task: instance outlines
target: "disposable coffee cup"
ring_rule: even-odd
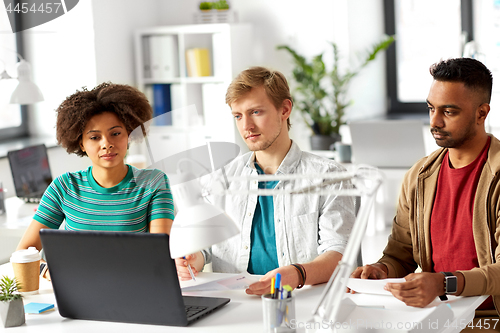
[[[17,252],[12,253],[10,260],[13,268],[15,277],[20,285],[19,291],[23,294],[34,294],[38,293],[39,285],[39,281],[40,261],[41,257],[39,251],[34,247],[29,247],[28,249],[16,251]]]

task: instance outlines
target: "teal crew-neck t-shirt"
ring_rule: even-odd
[[[278,262],[276,246],[276,239],[274,221],[274,208],[272,196],[259,196],[252,223],[251,236],[250,235],[251,243],[250,258],[247,271],[252,274],[258,274],[263,275],[272,270],[278,268]],[[277,185],[278,181],[267,181],[258,183],[259,189],[272,189]],[[263,170],[256,164],[256,169],[259,174],[264,174]]]
[[[174,219],[173,201],[169,186],[168,178],[162,171],[154,169],[138,169],[132,166],[128,166],[128,173],[120,183],[110,188],[101,187],[94,179],[92,175],[92,167],[76,172],[68,172],[56,178],[46,190],[35,215],[34,219],[48,227],[54,229],[59,228],[65,219],[65,230],[88,231],[149,232],[149,222],[155,219],[163,218]]]

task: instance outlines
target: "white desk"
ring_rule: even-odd
[[[23,200],[16,197],[12,197],[5,200],[6,213],[1,215],[0,216],[0,264],[8,261],[12,252],[16,249],[19,242],[30,222],[31,222],[38,204],[30,203],[25,203]]]
[[[262,331],[262,312],[261,301],[259,297],[246,295],[242,289],[233,291],[203,292],[186,293],[186,295],[229,297],[231,301],[222,308],[187,327],[175,327],[118,323],[67,319],[60,316],[57,310],[43,314],[26,314],[26,325],[10,328],[8,332],[34,332],[38,333],[47,332],[53,333],[62,332],[82,333],[93,332],[169,332],[210,332],[219,333],[223,332],[254,333]],[[296,316],[298,327],[297,332],[305,332],[305,326],[298,323],[305,323],[312,318],[311,312],[318,301],[324,285],[312,287],[308,286],[295,291],[296,299]],[[450,297],[450,304],[456,318],[465,322],[471,321],[474,315],[474,309],[486,298],[486,296],[465,298],[455,297]],[[32,302],[52,303],[56,304],[51,284],[45,280],[41,280],[40,291],[38,295],[26,296],[24,300],[25,304]],[[363,295],[355,295],[345,294],[359,305],[381,304],[383,296]],[[386,297],[386,308],[405,308],[404,304],[394,298]],[[0,276],[6,274],[13,276],[11,264],[0,265]],[[229,275],[212,273],[214,280]],[[461,331],[452,329],[443,331],[447,333]]]

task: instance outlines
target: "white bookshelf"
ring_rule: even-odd
[[[207,141],[221,141],[241,143],[239,136],[230,113],[230,109],[225,103],[225,94],[228,86],[234,77],[241,71],[253,65],[252,60],[252,27],[247,24],[222,24],[205,24],[153,27],[136,30],[134,38],[136,82],[139,89],[145,93],[152,103],[152,85],[157,84],[171,84],[171,95],[172,109],[175,110],[194,105],[198,113],[199,119],[183,119],[180,126],[174,117],[172,126],[159,126],[151,129],[149,137],[156,149],[164,149],[160,156],[169,156],[177,152],[180,148],[187,149],[202,145]],[[150,47],[150,37],[156,38],[159,36],[167,36],[169,48],[174,50],[175,55],[169,54],[165,57],[178,68],[168,70],[164,76],[152,75]],[[185,51],[191,48],[208,48],[210,55],[212,76],[198,77],[187,77]]]

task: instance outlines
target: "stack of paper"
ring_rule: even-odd
[[[234,290],[242,289],[246,289],[252,284],[258,281],[260,277],[245,272],[237,275],[226,277],[212,281],[208,280],[207,277],[212,275],[202,272],[198,274],[196,281],[183,281],[181,284],[182,292],[207,291]]]
[[[194,48],[186,50],[186,61],[188,76],[192,77],[211,76],[211,70],[210,61],[209,50],[205,48]]]
[[[405,333],[428,332],[439,332],[453,324],[454,313],[448,304],[438,301],[433,302],[424,308],[409,307],[383,288],[388,283],[401,283],[407,281],[403,278],[397,279],[386,279],[374,280],[349,278],[346,286],[357,293],[343,299],[338,313],[335,319],[330,321],[330,325],[335,327],[337,332],[390,332]]]

